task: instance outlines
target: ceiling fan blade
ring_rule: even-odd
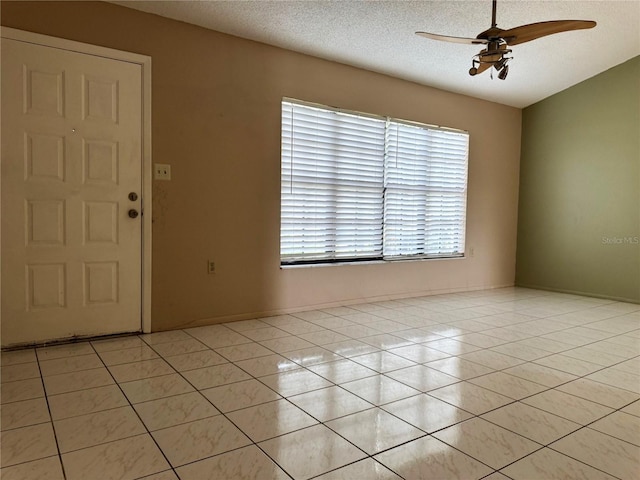
[[[560,20],[558,21],[548,21],[535,23],[521,26],[506,30],[501,33],[501,37],[506,41],[508,45],[515,45],[527,42],[545,36],[562,32],[575,30],[592,28],[596,26],[596,22],[592,21],[570,20]]]
[[[474,38],[469,38],[449,36],[442,35],[424,32],[416,32],[417,35],[430,39],[435,40],[466,44],[487,44],[489,40]]]

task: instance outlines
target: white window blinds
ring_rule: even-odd
[[[413,256],[446,257],[462,255],[464,251],[465,235],[468,137],[466,133],[434,129],[389,120],[385,145],[384,247],[384,257]]]
[[[288,101],[282,101],[281,226],[281,263],[308,263],[393,258],[463,255],[464,247],[468,134],[463,132],[440,130],[400,122],[386,118],[360,115]]]
[[[281,228],[281,257],[283,261],[326,260],[342,260],[380,257],[382,253],[383,192],[384,176],[382,159],[385,145],[379,140],[384,137],[385,121],[291,103],[283,101],[282,110]]]

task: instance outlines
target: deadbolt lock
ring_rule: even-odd
[[[136,201],[138,199],[138,195],[134,192],[130,192],[128,196],[129,200],[132,201]]]

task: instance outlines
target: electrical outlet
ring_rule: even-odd
[[[475,253],[475,251],[474,247],[470,247],[468,251],[469,257],[474,257]]]
[[[157,162],[154,166],[154,180],[171,180],[171,166],[168,164],[157,164]]]
[[[215,262],[211,260],[208,260],[207,265],[208,270],[208,274],[215,274],[216,272],[215,266]]]

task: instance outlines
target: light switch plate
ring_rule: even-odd
[[[154,166],[154,180],[171,180],[171,166],[168,164],[159,164],[157,162]]]

